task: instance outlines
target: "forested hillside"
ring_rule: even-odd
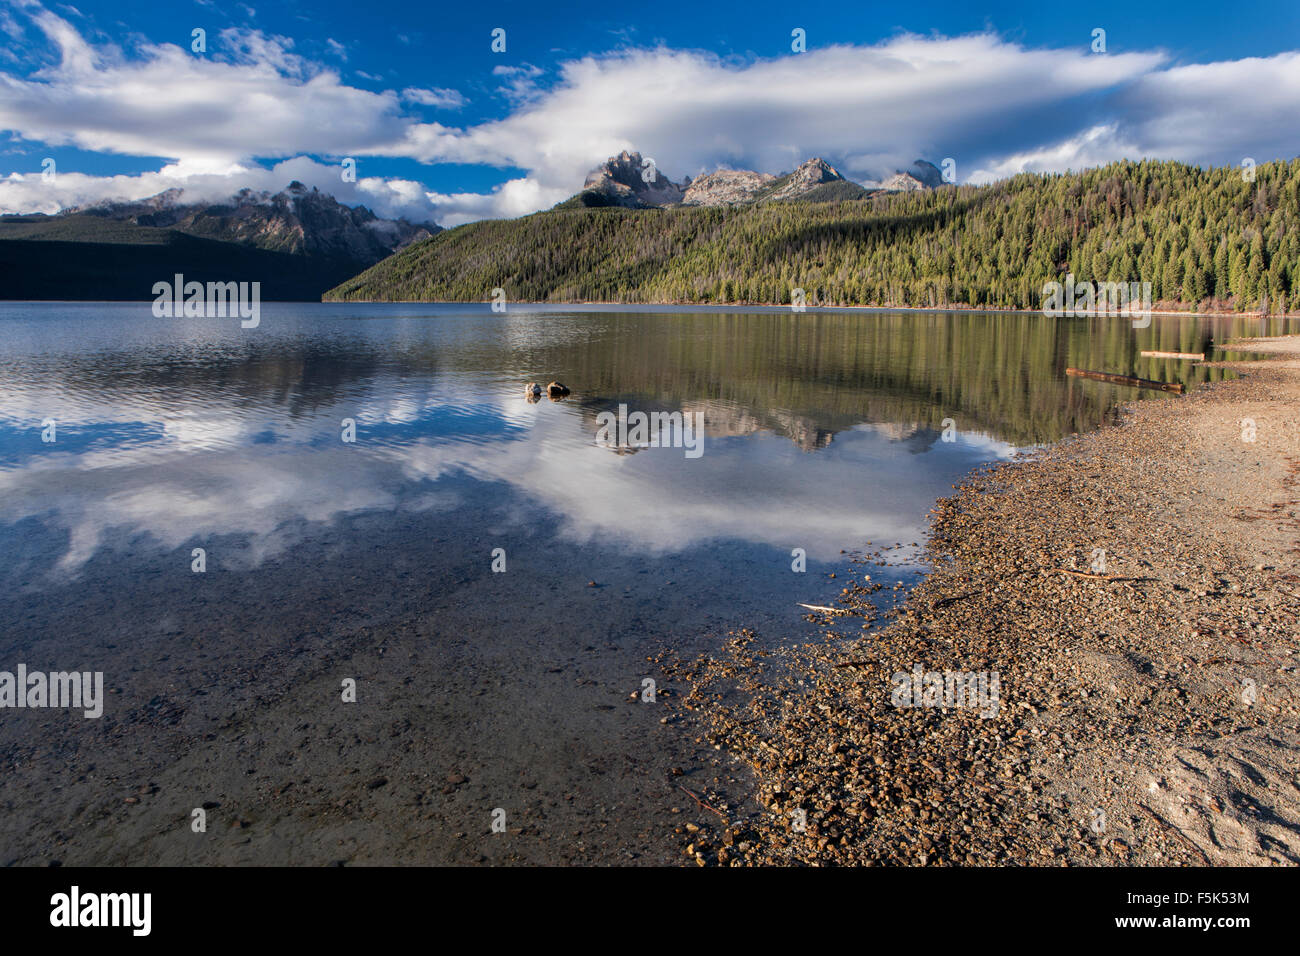
[[[302,255],[196,236],[170,228],[158,228],[84,215],[53,217],[0,216],[0,300],[152,300],[154,282],[169,280],[179,271],[190,281],[260,281],[263,301],[282,300],[312,301],[361,265],[354,260]]]
[[[790,303],[791,288],[804,288],[808,305],[951,306],[1040,309],[1043,284],[1072,271],[1078,281],[1150,281],[1157,307],[1284,311],[1294,303],[1300,272],[1300,160],[1259,165],[1250,183],[1238,168],[1206,169],[1170,162],[1123,162],[1078,174],[1022,175],[990,186],[945,188],[838,202],[793,202],[724,208],[619,209],[610,208],[557,209],[521,218],[471,223],[415,244],[325,294],[327,299],[481,301],[499,286],[511,301],[667,303]]]
[[[0,299],[148,300],[154,283],[181,273],[193,281],[257,281],[264,300],[318,300],[323,292],[416,239],[438,231],[438,226],[380,219],[366,207],[347,207],[332,197],[295,181],[278,194],[243,190],[223,202],[186,201],[183,189],[172,189],[140,201],[105,201],[51,215],[0,215]]]

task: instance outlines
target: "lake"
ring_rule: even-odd
[[[55,710],[0,710],[0,751],[6,755],[0,863],[663,862],[682,799],[677,777],[741,773],[664,716],[679,687],[652,703],[642,699],[659,653],[705,653],[742,627],[775,644],[817,640],[824,630],[799,604],[828,605],[867,568],[885,586],[915,580],[928,509],[971,469],[1109,422],[1123,399],[1169,397],[1065,376],[1067,365],[1195,385],[1228,373],[1139,355],[1140,350],[1197,351],[1232,334],[1277,333],[1279,322],[1156,316],[1145,330],[1118,319],[1058,319],[1016,314],[523,306],[267,304],[255,330],[225,319],[154,319],[149,303],[0,303],[0,670],[103,671],[107,698],[101,719]],[[679,412],[704,426],[697,450],[601,442],[602,415]],[[526,401],[524,384],[557,380],[572,389],[564,400]],[[877,547],[891,547],[888,567],[850,560]],[[194,809],[208,815],[205,833],[191,826]]]

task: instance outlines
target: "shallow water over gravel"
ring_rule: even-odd
[[[1192,383],[1223,373],[1138,356],[1139,349],[1198,350],[1230,324],[1155,317],[1152,327],[1016,315],[603,309],[405,305],[265,305],[256,330],[232,321],[154,319],[146,304],[7,303],[0,318],[0,669],[103,670],[110,693],[103,719],[88,722],[60,711],[0,711],[0,745],[12,770],[0,790],[7,807],[0,862],[300,862],[653,861],[680,794],[666,772],[702,758],[653,707],[633,701],[659,649],[706,650],[741,625],[781,643],[815,636],[798,603],[829,604],[854,568],[841,551],[924,541],[926,513],[970,468],[1105,422],[1131,390],[1063,376],[1068,365]],[[601,447],[598,415],[627,409],[704,416],[703,449]],[[189,809],[209,802],[220,823],[205,840],[184,840]],[[573,390],[565,401],[525,402],[523,383],[558,379]],[[906,551],[877,581],[912,580]],[[509,832],[490,834],[489,812],[506,808]],[[338,687],[356,678],[358,703],[342,704]],[[806,554],[806,573],[792,571],[795,548]],[[356,442],[342,441],[345,418],[355,422]],[[205,573],[192,571],[195,549],[204,549]]]

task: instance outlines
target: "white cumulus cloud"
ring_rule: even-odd
[[[1293,105],[1300,100],[1300,52],[1206,64],[1175,64],[1161,49],[1095,56],[1082,44],[1072,49],[1032,49],[989,32],[958,37],[901,35],[870,45],[833,45],[773,58],[733,58],[671,48],[625,49],[560,62],[551,72],[528,63],[493,70],[507,107],[503,116],[470,122],[430,122],[420,109],[459,110],[468,102],[457,89],[420,85],[375,92],[348,85],[337,70],[295,53],[292,41],[253,30],[229,29],[210,39],[206,56],[164,42],[123,49],[89,42],[75,26],[32,0],[24,0],[0,21],[0,30],[21,36],[33,26],[49,47],[43,66],[29,73],[0,67],[0,127],[18,141],[165,160],[157,172],[103,178],[62,171],[54,184],[18,170],[0,179],[0,212],[47,210],[100,198],[139,198],[178,184],[197,194],[228,195],[242,187],[281,189],[290,175],[350,202],[365,202],[381,213],[455,225],[475,218],[518,215],[548,207],[578,190],[588,169],[622,149],[639,150],[674,180],[724,166],[778,173],[818,154],[857,180],[876,179],[921,158],[954,160],[959,181],[985,182],[1020,172],[1077,169],[1123,158],[1171,158],[1197,163],[1237,163],[1246,155],[1260,162],[1297,154]],[[404,160],[425,164],[467,164],[500,169],[500,183],[485,192],[433,190],[411,175],[342,183],[333,162],[344,157]]]

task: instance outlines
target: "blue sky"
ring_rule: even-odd
[[[585,171],[620,148],[640,150],[676,181],[724,165],[780,172],[818,154],[860,182],[882,177],[918,158],[955,160],[959,181],[984,182],[1024,170],[1052,171],[1147,155],[1216,165],[1295,156],[1300,77],[1300,3],[1260,0],[1228,4],[1191,2],[839,4],[746,3],[742,5],[573,3],[365,4],[295,0],[278,4],[209,2],[59,3],[0,0],[0,212],[47,211],[104,198],[141,198],[175,185],[196,197],[218,198],[240,188],[279,189],[293,177],[380,212],[451,225],[485,216],[518,215],[548,206],[579,189]],[[357,160],[358,182],[347,182],[338,172],[345,156]],[[506,30],[505,53],[491,50],[493,29]],[[791,50],[795,27],[806,32],[806,53]],[[206,50],[191,50],[195,28],[206,30]],[[1105,30],[1105,53],[1091,49],[1096,28]],[[56,177],[40,176],[44,159],[54,159]]]

